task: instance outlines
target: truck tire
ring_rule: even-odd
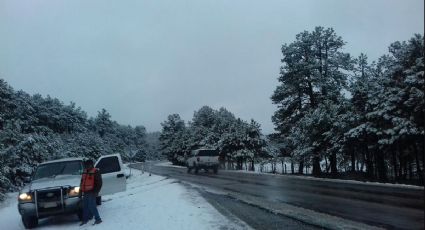
[[[96,199],[96,205],[100,206],[102,203],[101,196],[97,196]]]
[[[23,225],[24,225],[26,229],[30,229],[35,228],[38,224],[38,218],[35,216],[23,216],[22,219]]]

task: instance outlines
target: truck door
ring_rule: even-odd
[[[102,176],[103,184],[99,196],[112,194],[114,193],[121,192],[126,190],[126,179],[124,170],[120,155],[118,154],[114,154],[112,155],[106,155],[99,158],[95,165],[96,168],[98,168]]]

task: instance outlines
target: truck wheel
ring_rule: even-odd
[[[216,165],[213,169],[214,174],[217,174],[218,172],[218,167]]]
[[[101,205],[102,203],[101,196],[97,196],[96,199],[96,205]]]
[[[30,229],[34,228],[38,225],[38,221],[37,217],[33,216],[23,216],[22,218],[23,226],[24,224],[25,228]]]

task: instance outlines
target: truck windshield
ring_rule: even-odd
[[[38,166],[33,178],[34,180],[44,178],[51,177],[55,177],[59,175],[78,175],[82,174],[83,166],[81,161],[68,161],[66,162],[59,162],[44,164]]]

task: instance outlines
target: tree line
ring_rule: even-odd
[[[282,45],[281,51],[283,55],[278,85],[270,99],[279,107],[272,118],[277,130],[271,137],[281,145],[280,154],[289,157],[298,167],[297,173],[303,174],[305,167],[312,167],[312,174],[316,176],[330,175],[336,177],[345,175],[363,178],[368,180],[409,182],[423,185],[424,155],[424,36],[416,33],[410,40],[392,43],[389,47],[389,53],[382,56],[376,61],[369,63],[365,53],[355,58],[344,51],[345,41],[331,28],[316,27],[312,32],[306,31],[297,34],[292,43]]]
[[[119,124],[111,119],[110,114],[104,109],[98,112],[97,117],[88,117],[86,113],[73,103],[66,105],[56,98],[44,97],[38,94],[30,95],[22,91],[16,91],[0,78],[0,201],[4,196],[5,192],[13,190],[23,184],[23,178],[30,175],[37,164],[49,160],[66,157],[83,157],[96,159],[101,155],[120,153],[125,161],[133,160],[140,161],[147,157],[156,157],[156,149],[154,137],[158,138],[158,134],[147,134],[144,126],[133,127]],[[149,144],[146,140],[153,140]]]
[[[236,169],[242,169],[243,165],[253,170],[254,166],[254,159],[265,154],[263,149],[265,142],[261,132],[260,125],[253,120],[248,122],[234,116],[235,115],[224,108],[216,110],[204,105],[200,110],[195,111],[192,120],[186,123],[178,114],[172,114],[168,116],[167,120],[162,123],[162,131],[159,138],[160,142],[160,149],[162,153],[167,156],[169,160],[175,164],[185,165],[185,160],[192,150],[199,148],[203,148],[218,149],[220,156],[220,161],[223,168]]]

